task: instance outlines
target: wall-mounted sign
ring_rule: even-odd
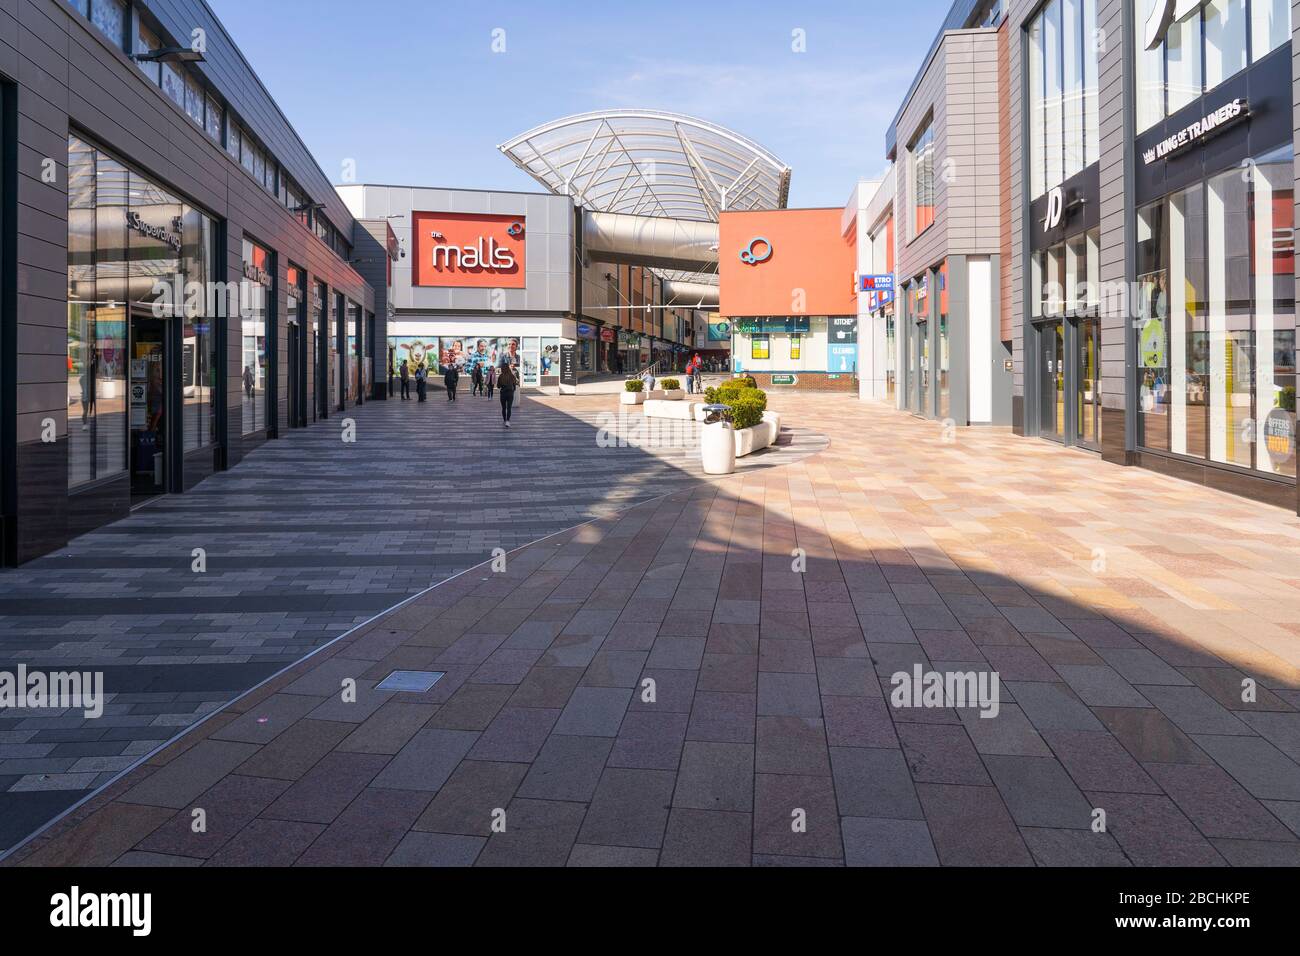
[[[854,344],[829,344],[828,349],[827,370],[833,373],[848,374],[856,371],[858,359],[858,346]]]
[[[572,344],[561,344],[560,349],[560,381],[562,385],[575,385],[577,381],[576,370],[576,346]]]
[[[144,221],[138,212],[127,210],[126,215],[126,222],[128,229],[148,238],[163,242],[179,253],[183,246],[183,220],[179,217],[174,217],[171,222],[172,228],[171,233],[160,226],[155,226]]]
[[[1049,191],[1047,201],[1047,210],[1043,225],[1043,231],[1048,232],[1059,226],[1064,212],[1064,194],[1061,186],[1056,186]]]
[[[811,319],[807,317],[760,317],[758,318],[734,318],[732,324],[733,330],[743,334],[808,334],[811,330]]]
[[[758,265],[771,259],[774,251],[772,244],[768,239],[761,237],[752,238],[747,247],[740,252],[740,260],[747,265]]]
[[[861,275],[860,280],[860,292],[888,292],[892,294],[895,290],[895,278],[891,273],[881,275]]]
[[[1216,135],[1236,123],[1250,116],[1250,106],[1245,98],[1235,98],[1222,105],[1216,110],[1157,143],[1153,147],[1143,151],[1144,165],[1150,165]]]
[[[463,213],[412,212],[415,262],[413,284],[418,287],[505,288],[524,288],[526,284],[526,255],[525,221],[522,217]]]
[[[798,379],[797,375],[772,375],[771,382],[773,386],[792,386],[797,385]]]
[[[614,329],[605,327],[600,330],[600,338],[602,342],[610,343],[616,341],[617,335]]]
[[[847,344],[856,344],[858,340],[858,318],[850,316],[830,317],[830,332],[829,336],[832,343]]]
[[[729,342],[731,338],[731,325],[730,320],[716,316],[711,316],[708,322],[708,332],[707,339],[711,342]]]

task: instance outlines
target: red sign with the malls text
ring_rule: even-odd
[[[413,212],[413,225],[415,262],[413,284],[418,287],[524,288],[526,284],[525,257],[527,231],[525,217],[484,214]]]

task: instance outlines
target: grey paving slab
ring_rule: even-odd
[[[858,867],[937,866],[939,862],[928,828],[922,820],[879,819],[845,816],[842,823],[845,858],[845,865]]]
[[[419,730],[412,738],[391,760],[381,762],[382,770],[374,780],[374,786],[382,788],[436,792],[440,789],[457,766],[479,739],[480,733],[472,731],[434,729]]]

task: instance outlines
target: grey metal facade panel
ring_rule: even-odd
[[[1126,194],[1124,170],[1130,147],[1125,134],[1124,115],[1129,93],[1125,88],[1124,58],[1129,45],[1121,40],[1125,35],[1125,5],[1131,6],[1131,0],[1098,0],[1098,26],[1107,37],[1121,38],[1120,42],[1108,42],[1099,52],[1099,119],[1100,149],[1101,257],[1100,278],[1103,288],[1127,282],[1126,227],[1131,212]],[[1103,359],[1101,382],[1103,408],[1124,409],[1127,392],[1127,371],[1113,360],[1108,367]],[[1122,354],[1129,325],[1126,315],[1107,315],[1103,310],[1101,332],[1103,356]]]
[[[350,202],[361,210],[361,219],[384,219],[390,216],[394,232],[409,255],[394,268],[390,297],[395,309],[406,312],[492,312],[571,312],[573,308],[573,206],[571,198],[549,194],[393,186],[368,185],[345,188]],[[412,287],[415,249],[412,216],[413,212],[518,215],[527,219],[526,288],[497,290],[486,288]]]
[[[947,31],[963,28],[975,13],[982,0],[955,0],[920,66],[908,92],[902,102],[893,122],[886,133],[886,156],[893,159],[896,147],[906,146],[908,137],[904,129],[904,115],[922,84],[929,67],[931,58],[935,56]]]
[[[945,215],[949,185],[943,172],[948,150],[946,44],[940,44],[896,125],[899,137],[896,218],[898,229],[896,245],[897,273],[904,282],[936,264],[945,256],[947,219]],[[918,135],[923,132],[927,121],[932,122],[934,134],[935,194],[934,221],[923,233],[913,236],[915,201],[909,150]]]
[[[346,238],[351,236],[354,226],[353,218],[333,189],[331,180],[319,165],[207,3],[202,0],[139,0],[178,41],[186,46],[192,30],[197,27],[207,31],[208,52],[198,69],[314,201],[324,203],[326,216]]]

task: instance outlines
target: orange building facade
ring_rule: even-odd
[[[843,209],[828,209],[792,209],[723,213],[720,219],[719,270],[721,315],[731,324],[733,372],[752,375],[764,386],[853,391],[858,386],[858,300],[855,290],[857,259],[856,233],[842,231]]]

